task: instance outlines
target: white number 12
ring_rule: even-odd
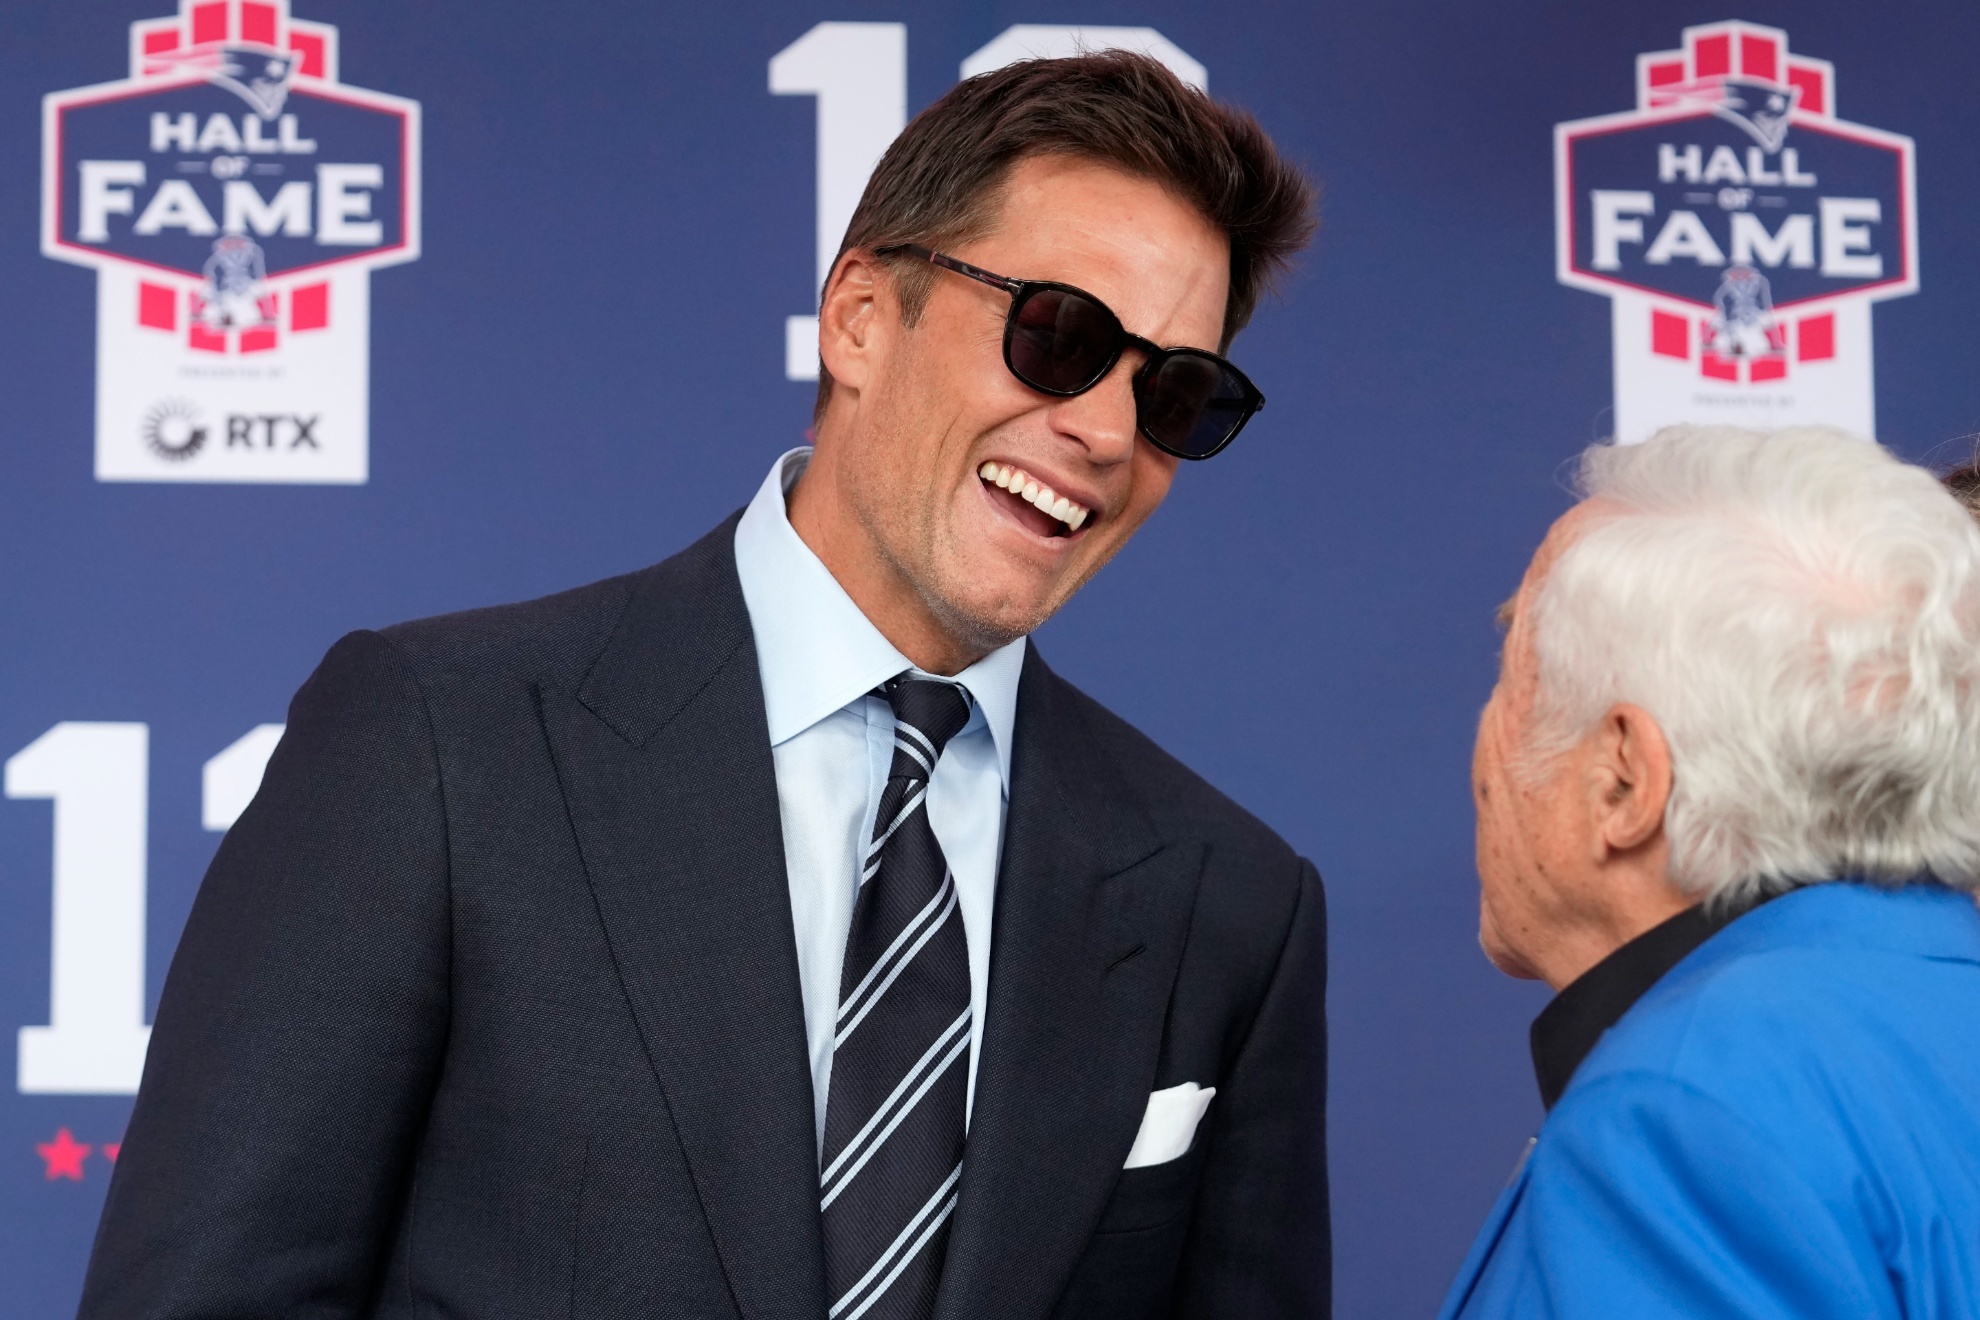
[[[906,25],[899,23],[821,22],[770,59],[769,91],[782,95],[808,94],[818,97],[816,143],[815,290],[821,290],[872,169],[906,123]],[[1052,25],[1015,25],[970,56],[960,67],[965,78],[1032,57],[1062,57],[1085,51],[1124,49],[1142,51],[1167,66],[1189,85],[1204,90],[1207,78],[1203,65],[1153,29],[1144,27],[1087,27]],[[809,314],[785,319],[785,371],[791,381],[818,379],[818,318]]]

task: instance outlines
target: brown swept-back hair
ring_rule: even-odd
[[[1025,61],[965,80],[911,121],[878,162],[851,220],[832,271],[847,252],[912,243],[943,249],[982,237],[996,220],[1004,184],[1016,163],[1040,154],[1083,157],[1153,181],[1175,192],[1229,237],[1229,291],[1219,349],[1224,349],[1249,320],[1260,295],[1314,232],[1314,188],[1296,166],[1283,157],[1253,117],[1185,85],[1170,69],[1144,54],[1112,50],[1064,58]],[[916,324],[938,271],[923,262],[884,257],[893,273],[905,325]],[[815,417],[822,417],[834,383],[822,364]]]

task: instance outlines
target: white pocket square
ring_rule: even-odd
[[[1181,1157],[1190,1149],[1196,1129],[1217,1089],[1203,1088],[1191,1081],[1179,1085],[1152,1092],[1138,1133],[1123,1168],[1132,1169],[1164,1163]]]

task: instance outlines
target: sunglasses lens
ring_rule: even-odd
[[[1183,457],[1203,457],[1213,453],[1226,443],[1256,410],[1255,391],[1225,363],[1204,353],[1174,352],[1165,357],[1153,372],[1144,372],[1136,381],[1138,424],[1160,446]]]
[[[1058,288],[1036,289],[1015,308],[1007,344],[1008,364],[1022,382],[1049,393],[1072,394],[1089,387],[1099,379],[1116,355],[1121,333],[1119,323],[1107,308],[1092,300]]]

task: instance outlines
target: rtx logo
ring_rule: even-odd
[[[322,415],[266,413],[253,415],[231,414],[226,417],[225,442],[228,449],[241,448],[268,450],[288,450],[321,448],[316,432]]]
[[[170,398],[157,403],[146,412],[140,425],[140,435],[147,449],[159,458],[169,462],[181,462],[193,458],[204,446],[208,437],[208,427],[203,423],[198,406],[183,398]]]
[[[321,413],[227,413],[216,426],[208,422],[194,403],[182,398],[168,398],[148,409],[140,426],[140,436],[149,452],[169,462],[184,463],[197,457],[213,440],[222,451],[283,452],[321,449]]]

